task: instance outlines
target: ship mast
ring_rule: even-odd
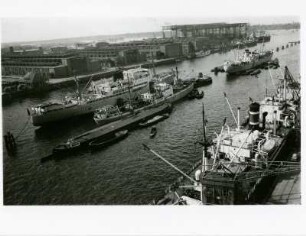
[[[230,109],[232,115],[237,126],[238,129],[239,127],[239,125],[236,118],[234,114],[231,106],[227,97],[226,93],[224,91],[224,96],[227,103]]]
[[[84,91],[93,79],[94,75],[92,75],[89,80],[86,84],[82,90],[81,94],[82,93],[84,92]]]
[[[202,172],[206,171],[205,170],[205,157],[209,156],[207,154],[207,148],[206,131],[206,123],[205,118],[204,103],[202,103],[202,111],[203,127],[203,153],[202,168]]]
[[[133,111],[132,101],[131,97],[130,86],[129,73],[127,72],[128,87],[129,98],[130,108],[131,106]]]
[[[76,74],[74,74],[74,79],[76,83],[77,91],[76,90],[77,95],[81,100],[82,98],[82,94],[80,90],[79,85]]]
[[[151,47],[151,59],[152,67],[153,77],[157,76],[156,75],[155,66],[153,57],[152,46]]]
[[[178,80],[178,67],[176,65],[176,79],[175,84],[177,84]]]

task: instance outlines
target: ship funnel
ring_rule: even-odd
[[[249,109],[249,125],[250,129],[257,130],[259,129],[259,114],[260,104],[256,102],[254,102],[250,104]]]

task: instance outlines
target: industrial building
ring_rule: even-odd
[[[162,31],[163,29],[163,38],[185,38],[206,37],[219,37],[234,38],[245,37],[247,33],[247,23],[237,23],[233,24],[219,23],[215,23],[211,24],[203,24],[181,25],[177,25],[163,26]]]
[[[22,76],[29,72],[36,72],[48,74],[50,78],[60,78],[74,75],[75,74],[82,74],[96,71],[101,70],[101,66],[99,62],[89,60],[85,57],[81,57],[77,55],[69,53],[63,54],[24,54],[20,54],[11,53],[7,54],[2,54],[2,61],[1,65],[2,69],[2,75],[17,75]]]
[[[159,39],[136,40],[134,41],[111,44],[105,42],[98,42],[95,47],[88,48],[80,50],[75,51],[80,55],[88,58],[105,62],[106,61],[113,61],[117,65],[125,65],[137,63],[147,61],[154,59],[160,59],[164,58],[177,57],[182,55],[181,43],[176,42],[172,39],[164,39]]]

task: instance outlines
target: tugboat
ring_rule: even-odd
[[[201,93],[196,89],[193,89],[188,95],[188,99],[193,99],[195,98],[200,99],[204,97],[204,93],[202,90]]]
[[[212,77],[209,76],[200,72],[197,79],[193,79],[192,81],[194,82],[194,87],[196,88],[211,84],[212,82]]]

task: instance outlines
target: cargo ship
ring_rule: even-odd
[[[174,103],[182,99],[188,95],[194,88],[194,83],[190,82],[181,83],[183,84],[178,88],[173,90],[173,85],[161,82],[157,82],[151,81],[149,84],[149,92],[142,94],[138,100],[138,104],[144,104],[137,108],[134,107],[123,113],[118,107],[109,106],[109,105],[96,110],[94,114],[94,119],[97,125],[104,125],[111,122],[129,117],[136,113],[137,113],[143,110],[152,108],[160,105],[166,103]]]
[[[28,111],[28,113],[31,117],[34,126],[42,126],[51,123],[82,115],[94,113],[95,110],[106,105],[115,105],[120,100],[132,99],[148,91],[148,82],[152,79],[148,69],[138,68],[135,69],[131,69],[123,72],[123,79],[115,81],[103,81],[102,83],[92,82],[89,87],[87,93],[83,94],[78,88],[77,95],[71,98],[67,97],[62,101],[53,101],[31,107]]]
[[[251,52],[249,49],[246,49],[242,56],[238,57],[239,58],[234,61],[226,61],[223,66],[224,70],[227,74],[238,74],[246,71],[260,66],[261,65],[270,61],[273,55],[273,51],[262,51],[260,52],[256,50]]]
[[[240,110],[238,107],[238,113],[236,118],[230,106],[233,117],[237,126],[232,128],[227,125],[225,119],[220,131],[212,141],[207,141],[206,136],[204,109],[203,104],[203,141],[197,142],[202,145],[203,154],[201,159],[197,162],[189,172],[185,173],[165,159],[156,152],[144,144],[145,148],[168,164],[182,175],[177,181],[168,188],[165,196],[160,201],[153,201],[154,204],[165,205],[187,205],[191,204],[200,205],[206,205],[223,204],[227,205],[238,204],[264,204],[270,188],[273,188],[273,177],[284,174],[295,174],[300,172],[300,163],[287,161],[287,152],[290,148],[296,134],[295,131],[298,125],[299,107],[299,97],[293,97],[288,95],[290,84],[290,74],[286,67],[284,79],[274,95],[270,97],[267,96],[259,103],[251,101],[249,108],[249,115],[245,123],[240,124]]]
[[[249,122],[247,127],[243,127],[238,123],[237,127],[231,128],[227,125],[225,120],[222,126],[221,131],[211,142],[208,142],[205,137],[201,143],[203,146],[203,156],[190,172],[185,173],[175,166],[175,168],[182,176],[173,184],[168,188],[165,196],[161,200],[153,202],[160,205],[228,205],[261,203],[262,199],[267,196],[262,196],[263,192],[267,194],[268,190],[262,190],[262,186],[264,182],[270,175],[274,175],[283,171],[287,173],[299,171],[298,165],[286,164],[282,159],[288,143],[291,138],[291,133],[292,129],[288,128],[280,127],[275,123],[276,127],[272,130],[265,128],[264,122],[260,125],[259,119],[260,103],[250,103]],[[145,145],[145,148],[158,157],[162,158],[159,154]]]

